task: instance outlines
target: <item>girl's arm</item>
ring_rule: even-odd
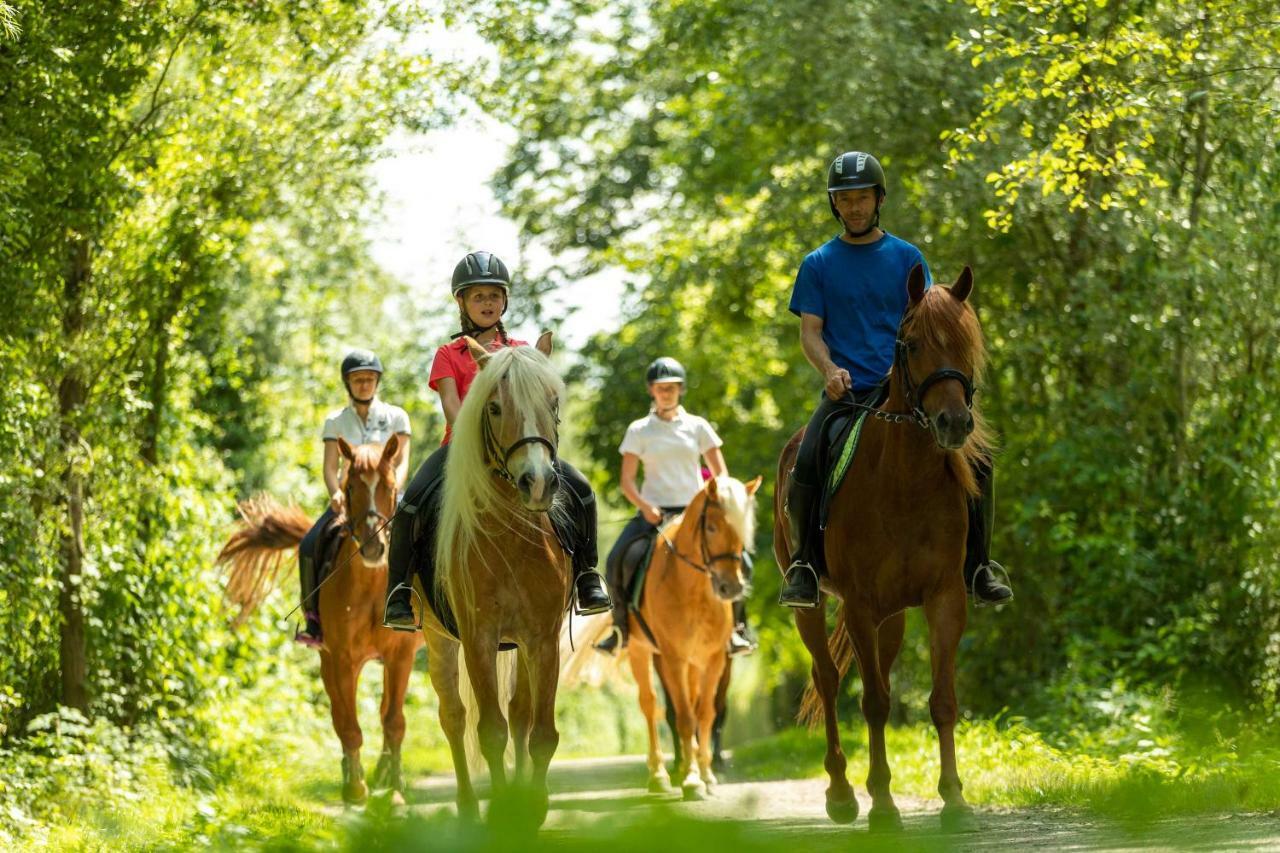
[[[437,392],[440,397],[442,407],[447,423],[452,426],[460,409],[461,403],[457,390],[456,380],[449,377],[443,377],[437,381]]]
[[[661,520],[662,514],[660,509],[649,504],[642,498],[635,482],[639,461],[638,454],[624,452],[620,478],[622,491],[627,500],[635,506],[651,524],[658,524]]]
[[[715,447],[704,453],[703,456],[711,472],[713,477],[727,476],[728,472],[721,447]]]
[[[344,495],[340,488],[339,475],[339,453],[337,441],[327,439],[324,443],[324,454],[323,473],[324,481],[330,497],[330,506],[335,513],[340,514],[344,513]]]

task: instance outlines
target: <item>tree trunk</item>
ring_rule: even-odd
[[[69,355],[59,387],[60,443],[65,466],[64,478],[67,519],[61,537],[61,552],[63,559],[63,574],[58,607],[62,618],[60,641],[60,663],[63,704],[87,713],[88,707],[85,624],[81,591],[83,556],[83,509],[85,486],[82,441],[78,422],[86,395],[86,387],[77,351],[84,324],[84,291],[91,273],[89,243],[86,237],[75,235],[70,240],[64,283],[63,333],[65,347]]]

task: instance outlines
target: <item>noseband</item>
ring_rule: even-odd
[[[743,550],[713,555],[709,554],[707,543],[706,524],[707,512],[713,502],[709,498],[704,503],[698,522],[698,527],[703,562],[699,564],[684,556],[666,536],[659,530],[659,535],[670,552],[676,557],[694,569],[709,576],[711,575],[711,568],[717,561],[728,560],[741,564],[743,560]],[[720,506],[719,502],[715,502],[716,507]]]
[[[514,485],[515,480],[508,467],[509,458],[524,445],[541,444],[548,450],[553,464],[557,459],[558,427],[555,436],[555,442],[541,435],[531,435],[522,437],[503,450],[497,439],[486,411],[482,423],[486,461],[495,463],[494,472],[503,479]]]

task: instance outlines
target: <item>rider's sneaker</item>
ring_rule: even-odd
[[[610,657],[616,656],[619,651],[625,648],[626,643],[621,630],[615,625],[606,637],[594,645],[595,650]]]
[[[793,608],[811,609],[819,606],[819,590],[816,572],[810,563],[797,559],[790,565],[785,578],[785,585],[779,596],[779,604]]]
[[[295,633],[294,641],[309,648],[320,648],[323,644],[323,636],[318,614],[313,612],[307,612],[305,616],[305,625]]]
[[[1007,574],[1002,566],[993,560],[976,567],[970,586],[970,590],[976,606],[987,606],[1000,607],[1013,600],[1013,591],[1006,583],[1000,582],[999,577],[1007,578]]]
[[[730,637],[728,645],[728,655],[733,656],[747,655],[756,650],[758,644],[745,625],[739,624],[735,628]]]
[[[578,574],[575,580],[575,611],[577,615],[584,616],[604,612],[610,610],[612,606],[611,599],[600,574],[593,570],[585,570]]]
[[[402,596],[394,595],[387,600],[384,615],[383,626],[400,632],[416,632],[420,629],[413,612],[411,602]]]

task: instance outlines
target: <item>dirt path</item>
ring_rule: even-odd
[[[864,792],[858,792],[863,813],[851,827],[836,826],[827,818],[823,805],[824,779],[734,782],[730,771],[712,795],[702,802],[682,802],[678,793],[655,795],[644,793],[645,769],[642,756],[554,761],[550,776],[552,805],[543,833],[548,837],[569,836],[593,829],[615,831],[620,825],[652,818],[663,813],[710,821],[734,821],[767,839],[803,841],[804,851],[848,850],[854,841],[860,850],[1150,850],[1155,849],[1280,850],[1280,815],[1217,815],[1165,820],[1134,826],[1112,823],[1079,813],[1053,809],[982,810],[980,833],[961,835],[942,834],[938,816],[942,801],[897,796],[906,832],[890,836],[869,834],[865,816],[870,804]],[[454,789],[452,774],[417,779],[409,796],[413,811],[424,814],[452,808]]]

